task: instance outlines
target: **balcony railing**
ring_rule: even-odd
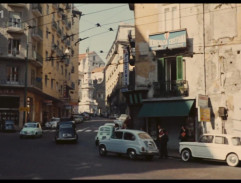
[[[41,29],[39,28],[34,28],[32,31],[32,37],[36,39],[37,40],[42,41],[43,39],[43,33]]]
[[[25,85],[25,79],[19,79],[14,81],[14,80],[9,81],[6,79],[0,79],[0,86],[15,87],[24,87]],[[36,80],[32,81],[31,80],[30,76],[28,80],[28,87],[34,87],[42,90],[42,82],[41,80],[37,80],[37,77]]]
[[[37,16],[41,16],[42,14],[42,8],[40,4],[38,3],[36,4],[32,4],[32,9],[33,13]]]
[[[189,90],[188,81],[184,80],[172,80],[174,81],[157,82],[153,82],[154,93],[153,96],[154,98],[163,97],[169,97],[184,96],[188,96],[189,94]]]
[[[8,30],[7,30],[8,32],[19,33],[24,33],[24,30],[23,25],[20,19],[17,20],[11,19],[8,21],[7,27],[8,25]]]
[[[37,52],[36,57],[36,61],[40,62],[39,63],[43,64],[43,57],[39,54]]]
[[[57,29],[57,24],[55,20],[52,20],[52,26],[56,31]]]
[[[27,4],[25,3],[8,3],[9,6],[21,7],[23,7],[21,8],[26,7]]]

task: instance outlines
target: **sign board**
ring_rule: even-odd
[[[123,63],[124,61],[123,66],[123,84],[124,86],[128,86],[129,84],[129,57],[128,52],[125,48],[123,51],[123,59],[124,57]]]
[[[150,49],[154,51],[163,50],[169,49],[180,48],[186,48],[187,44],[187,37],[186,30],[179,30],[181,31],[170,32],[166,32],[158,34],[150,35],[149,36],[149,43]]]
[[[28,107],[19,107],[19,111],[25,111],[29,112],[30,110],[30,108]]]
[[[205,95],[198,94],[198,99],[197,104],[198,106],[196,107],[208,107],[208,97],[209,96]]]
[[[201,122],[211,122],[211,111],[209,107],[198,107],[198,120]]]

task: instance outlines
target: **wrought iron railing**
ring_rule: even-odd
[[[167,97],[184,96],[188,96],[189,94],[189,90],[188,81],[186,80],[171,80],[173,81],[157,82],[153,82],[154,93],[153,96],[154,98],[161,97]]]

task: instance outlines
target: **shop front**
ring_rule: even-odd
[[[179,138],[181,126],[184,125],[188,130],[188,141],[195,141],[195,135],[196,131],[195,126],[196,116],[195,99],[190,99],[188,100],[181,100],[149,101],[143,101],[143,104],[139,112],[138,117],[145,119],[145,129],[151,136],[156,141],[158,136],[158,131],[157,126],[159,125],[163,128],[167,130],[169,138],[168,145],[168,149],[178,150],[179,146]]]

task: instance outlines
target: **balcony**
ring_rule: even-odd
[[[55,20],[52,20],[52,28],[56,30],[57,32],[57,24]]]
[[[35,51],[33,53],[33,60],[35,60],[41,67],[43,63],[43,57]]]
[[[69,12],[71,10],[71,6],[68,2],[66,5],[66,10]]]
[[[24,87],[25,83],[25,80],[24,79],[20,79],[13,81],[15,80],[9,81],[6,79],[0,79],[0,86],[15,87]]]
[[[154,93],[153,96],[154,98],[165,97],[176,97],[180,96],[187,97],[189,94],[189,90],[188,81],[184,80],[172,80],[174,81],[157,82],[153,82]]]
[[[28,86],[31,87],[36,88],[40,90],[42,90],[42,78],[35,77],[37,78],[36,79],[31,81],[30,85]]]
[[[32,38],[33,38],[38,41],[42,41],[43,39],[43,33],[41,29],[39,28],[36,28],[32,29]]]
[[[32,11],[35,16],[42,16],[42,8],[40,4],[36,3],[34,4],[32,4]]]
[[[26,3],[8,3],[9,6],[17,7],[24,8],[26,7]]]
[[[21,20],[17,19],[19,20],[15,20],[11,19],[8,23],[7,25],[8,27],[7,32],[12,33],[17,33],[21,34],[24,33],[23,23],[22,25]]]
[[[62,57],[63,55],[63,53],[61,49],[57,46],[56,52],[57,50],[57,56]]]
[[[65,23],[66,27],[68,23],[67,19],[67,16],[64,14],[62,14],[62,21]]]

